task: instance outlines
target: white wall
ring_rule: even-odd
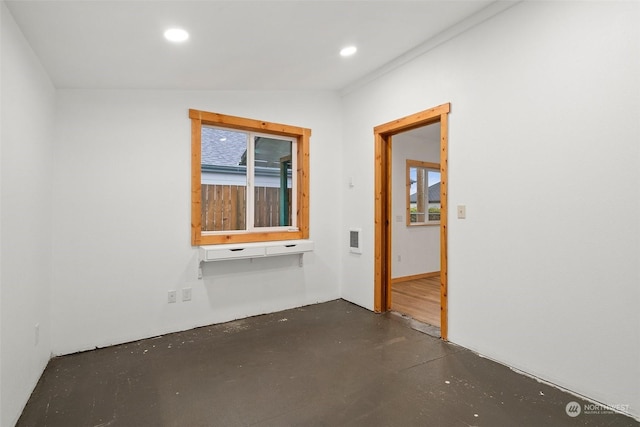
[[[344,156],[352,166],[347,172],[360,186],[344,191],[344,228],[362,223],[366,245],[362,257],[343,256],[343,297],[369,308],[373,308],[373,126],[450,101],[449,204],[467,204],[467,220],[458,220],[449,212],[449,338],[454,342],[606,404],[629,404],[631,414],[640,415],[640,286],[640,177],[639,32],[640,4],[629,2],[523,2],[344,97]]]
[[[340,213],[334,190],[339,187],[339,175],[331,172],[342,168],[338,157],[341,123],[339,97],[331,93],[267,92],[143,91],[88,91],[58,90],[54,169],[54,232],[53,353],[63,354],[298,306],[339,298],[339,256],[337,252]],[[304,266],[300,267],[296,255],[250,261],[239,260],[206,264],[203,281],[197,279],[198,254],[190,244],[190,131],[189,108],[204,110],[311,128],[310,163],[310,238],[316,242],[315,251],[304,255]],[[167,303],[167,290],[193,287],[192,302]]]
[[[4,3],[0,1],[1,29],[1,100],[0,229],[1,233],[0,258],[1,271],[0,276],[0,377],[0,426],[11,426],[15,423],[49,359],[51,350],[50,335],[51,241],[51,181],[52,139],[54,108],[54,88],[25,40]],[[35,324],[39,324],[39,339],[36,345]]]
[[[392,138],[392,220],[392,268],[391,277],[394,278],[440,271],[440,230],[438,226],[419,226],[407,227],[406,222],[406,159],[435,163],[440,163],[440,124],[438,123],[420,129],[399,134]]]
[[[630,413],[639,415],[640,345],[640,240],[639,65],[638,3],[596,2],[524,2],[344,97],[342,107],[335,95],[318,93],[131,91],[59,91],[57,95],[53,164],[51,143],[54,90],[2,3],[1,139],[0,356],[0,425],[13,425],[51,352],[62,354],[339,297],[373,309],[373,126],[450,101],[449,205],[467,204],[467,220],[449,219],[449,336],[452,341],[604,403],[631,405]],[[304,255],[304,268],[292,257],[207,264],[203,281],[196,278],[197,254],[189,243],[189,107],[313,128],[311,151],[311,235],[317,251]],[[363,255],[348,253],[348,228],[362,227]],[[193,301],[166,304],[167,290],[193,286]],[[35,347],[34,324],[40,323],[40,343]]]

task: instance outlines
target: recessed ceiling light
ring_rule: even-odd
[[[344,57],[346,57],[354,55],[356,53],[357,49],[355,46],[349,46],[344,48],[340,51],[340,55]]]
[[[186,41],[189,37],[189,35],[185,30],[178,28],[173,28],[166,30],[164,33],[164,37],[168,40],[172,42],[182,42]]]

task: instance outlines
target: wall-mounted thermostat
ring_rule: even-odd
[[[350,252],[355,253],[362,254],[361,243],[361,229],[357,228],[358,229],[349,229],[349,244]]]

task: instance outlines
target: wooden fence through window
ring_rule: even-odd
[[[246,211],[247,207],[245,186],[227,185],[214,185],[202,184],[202,231],[219,231],[246,230]],[[271,187],[255,187],[255,227],[272,227],[279,226],[280,212],[280,189]],[[289,218],[291,218],[291,204],[289,204]],[[291,201],[291,189],[288,189],[289,195]]]

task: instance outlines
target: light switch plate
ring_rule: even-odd
[[[458,219],[465,219],[466,217],[466,205],[458,205],[457,208],[457,215]]]

